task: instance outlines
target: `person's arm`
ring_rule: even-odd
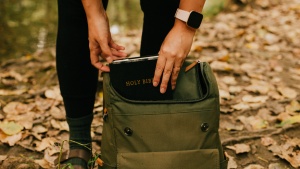
[[[125,49],[125,48],[116,44],[112,39],[110,31],[109,23],[107,15],[102,3],[102,0],[82,0],[88,23],[89,43],[90,53],[90,57],[92,65],[102,71],[109,71],[109,68],[101,63],[100,56],[109,62],[112,62],[113,60],[123,58],[128,55],[121,51]]]
[[[154,76],[153,81],[153,86],[158,86],[158,85],[162,76],[162,81],[160,87],[160,92],[165,93],[167,86],[169,80],[171,80],[172,89],[175,89],[176,85],[176,81],[181,67],[183,63],[191,48],[196,29],[191,28],[186,25],[186,23],[174,17],[175,21],[174,25],[164,40],[161,46]],[[201,13],[206,0],[181,0],[178,8],[187,11],[195,11]]]

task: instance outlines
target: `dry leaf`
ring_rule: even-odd
[[[11,114],[16,115],[23,113],[25,113],[29,111],[33,108],[33,105],[30,105],[24,104],[20,102],[12,102],[8,103],[5,107],[4,105],[3,111],[7,114]]]
[[[40,167],[45,168],[49,168],[53,167],[49,162],[44,159],[37,159],[39,160],[34,160],[35,163],[39,164]]]
[[[290,169],[290,168],[284,165],[285,164],[277,163],[271,163],[268,167],[268,169]]]
[[[42,125],[36,125],[32,128],[32,132],[37,133],[44,133],[48,131],[48,129]]]
[[[37,145],[36,150],[38,151],[42,151],[49,147],[55,146],[55,143],[58,141],[53,137],[50,137],[46,138],[42,139],[42,140],[41,142],[37,142]]]
[[[231,107],[236,110],[246,110],[250,108],[250,106],[248,104],[241,102],[239,103],[231,106]]]
[[[54,119],[59,120],[64,120],[66,119],[66,115],[64,110],[62,110],[59,108],[55,106],[52,106],[50,110],[49,111],[49,112]]]
[[[265,128],[269,127],[268,126],[268,122],[264,120],[258,116],[251,116],[247,117],[243,116],[238,116],[238,119],[244,124],[247,129],[248,130],[250,131],[255,130],[259,130]]]
[[[242,101],[249,103],[265,103],[267,101],[268,97],[269,96],[258,96],[246,95],[242,97]]]
[[[22,139],[22,133],[19,133],[14,135],[8,136],[4,139],[0,141],[4,142],[2,143],[7,143],[11,146],[14,146],[16,143]]]
[[[262,166],[257,164],[251,164],[246,167],[243,169],[266,169]]]
[[[3,161],[7,158],[7,155],[0,155],[0,165],[2,162]]]
[[[233,67],[229,64],[226,62],[217,61],[213,61],[210,65],[213,70],[222,71],[229,71],[233,70]]]
[[[224,122],[220,123],[220,127],[225,129],[229,131],[239,131],[243,130],[244,126],[243,128],[243,125],[234,124],[227,121],[222,121]]]
[[[228,169],[234,169],[238,168],[238,166],[235,160],[234,161],[234,157],[231,156],[226,153],[226,157],[229,159],[228,162]]]
[[[286,125],[290,125],[296,123],[300,123],[300,115],[296,115],[296,116],[289,117],[281,122],[280,125],[281,127]]]
[[[261,139],[261,144],[265,146],[269,146],[277,143],[276,142],[276,141],[270,137],[264,137],[262,138]]]
[[[58,87],[54,87],[56,88],[46,90],[45,92],[45,96],[48,98],[57,100],[62,101],[62,97],[60,93],[60,91]]]
[[[291,99],[293,99],[297,97],[297,92],[295,90],[288,87],[278,87],[277,90],[285,97]]]
[[[69,131],[69,127],[66,121],[59,121],[52,119],[51,122],[52,127],[57,129],[62,130]]]
[[[22,131],[23,130],[23,126],[20,125],[16,123],[12,122],[4,122],[0,123],[0,128],[5,134],[10,135],[14,135]]]
[[[270,88],[268,86],[264,85],[261,85],[253,84],[249,86],[248,86],[245,88],[246,90],[251,92],[263,94],[267,94],[269,92]]]
[[[295,112],[299,112],[300,110],[300,105],[298,101],[296,100],[292,100],[290,104],[286,106],[286,112],[294,113]]]
[[[227,146],[225,147],[233,150],[234,150],[236,154],[245,153],[250,152],[250,150],[251,150],[249,145],[245,144],[236,144],[232,146]]]
[[[16,95],[20,95],[28,91],[26,90],[28,89],[18,89],[10,90],[0,89],[0,97],[2,95],[3,96]]]

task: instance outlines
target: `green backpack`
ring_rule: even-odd
[[[219,125],[220,108],[219,103],[219,96],[217,83],[209,64],[205,62],[198,62],[191,67],[188,67],[192,64],[186,61],[183,65],[177,80],[176,88],[173,92],[173,98],[170,100],[146,101],[133,100],[124,96],[117,92],[112,83],[112,78],[119,78],[113,77],[108,73],[103,73],[104,107],[104,122],[101,146],[101,158],[104,163],[99,169],[226,169],[228,161],[224,155],[218,131]],[[185,72],[185,68],[190,69]]]

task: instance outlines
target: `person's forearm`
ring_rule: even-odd
[[[180,3],[179,8],[186,11],[195,11],[201,13],[205,3],[205,0],[180,0]]]
[[[102,0],[81,0],[86,14],[88,20],[94,18],[100,17],[102,16],[107,17],[106,14],[105,10],[102,3]]]

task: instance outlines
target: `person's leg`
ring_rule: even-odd
[[[154,55],[158,54],[161,45],[164,39],[172,27],[173,27],[175,19],[174,16],[177,8],[178,8],[180,0],[140,0],[141,7],[144,14],[143,31],[142,33],[141,48],[140,50],[141,56],[150,55]]]
[[[73,142],[74,141],[83,144],[88,144],[90,148],[91,140],[90,129],[93,116],[93,110],[95,98],[95,95],[97,88],[98,70],[91,65],[89,54],[88,39],[88,30],[85,12],[82,5],[81,0],[58,0],[58,28],[56,50],[56,55],[57,71],[61,93],[63,97],[64,104],[66,111],[66,117],[70,131],[70,150],[75,149],[82,149],[89,150],[82,146]]]

